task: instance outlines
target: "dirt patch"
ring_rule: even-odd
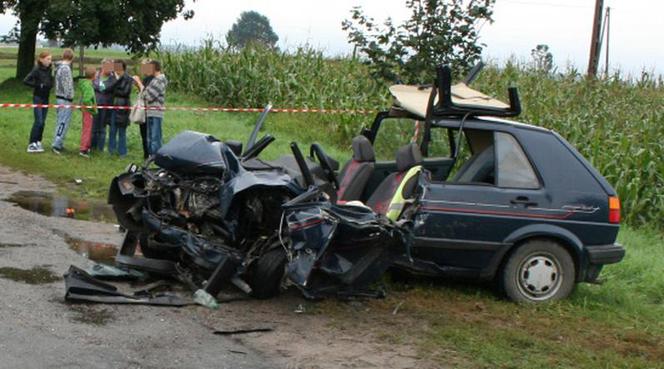
[[[390,342],[381,337],[381,328],[373,326],[372,309],[364,302],[344,302],[336,300],[313,302],[302,299],[296,291],[290,291],[285,295],[268,301],[250,300],[222,304],[219,311],[203,310],[204,324],[215,330],[225,330],[267,327],[274,328],[269,332],[252,333],[234,336],[236,340],[249,345],[279,359],[285,368],[314,368],[318,369],[339,368],[382,368],[395,369],[421,367],[438,367],[419,357],[412,341]]]
[[[41,284],[49,284],[61,280],[62,278],[56,275],[51,271],[44,267],[37,266],[30,269],[23,269],[11,267],[4,267],[0,268],[0,277],[3,278],[34,285]]]
[[[74,314],[71,318],[71,320],[76,322],[98,326],[103,326],[115,320],[115,316],[108,310],[104,308],[98,308],[88,305],[70,305],[70,308]]]

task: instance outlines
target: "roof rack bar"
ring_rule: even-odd
[[[508,108],[498,108],[474,105],[456,104],[452,101],[451,84],[452,86],[451,69],[448,65],[439,65],[436,69],[436,87],[439,93],[438,103],[434,106],[432,111],[434,116],[454,116],[467,115],[476,116],[481,115],[501,117],[511,117],[518,116],[521,112],[521,107],[517,87],[510,87],[508,90],[510,105]],[[480,68],[473,68],[475,73],[479,73]]]

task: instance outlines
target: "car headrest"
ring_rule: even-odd
[[[353,138],[352,143],[353,156],[353,160],[361,162],[375,161],[375,154],[371,143],[367,137],[360,135]]]
[[[421,164],[422,160],[422,156],[419,147],[416,143],[411,143],[398,149],[396,157],[397,171],[402,172],[407,170],[416,165]]]

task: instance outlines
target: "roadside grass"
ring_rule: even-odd
[[[329,315],[335,328],[352,332],[370,332],[388,344],[410,343],[416,346],[420,356],[440,367],[483,368],[664,368],[664,240],[658,231],[623,227],[619,237],[627,249],[627,257],[620,264],[608,266],[602,273],[603,285],[580,285],[568,300],[542,306],[516,305],[499,298],[489,286],[427,279],[388,284],[388,297],[382,300],[368,300],[359,305],[330,300],[315,304],[315,313]],[[0,163],[24,171],[41,175],[57,183],[63,191],[87,198],[104,198],[111,178],[122,171],[129,162],[143,162],[138,127],[132,125],[128,130],[129,156],[123,159],[100,153],[87,160],[77,155],[81,121],[80,113],[75,110],[65,145],[67,152],[61,157],[50,152],[29,155],[25,151],[32,120],[31,109],[0,109]],[[277,139],[262,156],[270,160],[288,152],[289,141],[298,141],[304,151],[314,141],[319,141],[332,156],[342,161],[350,157],[350,146],[344,142],[332,123],[334,118],[324,118],[314,114],[280,114],[270,114],[263,131],[274,135]],[[169,112],[164,121],[165,141],[182,130],[189,129],[209,133],[221,139],[247,139],[258,114]],[[30,102],[30,90],[14,79],[14,65],[0,59],[0,102]],[[190,94],[168,92],[166,104],[181,106],[207,106],[205,101]],[[50,109],[43,138],[45,147],[50,149],[55,123],[55,110]],[[83,185],[74,185],[74,178],[83,179]]]
[[[130,162],[139,163],[143,162],[141,143],[138,126],[134,124],[127,128],[128,152],[127,158],[112,157],[106,152],[94,154],[90,160],[78,156],[78,145],[80,141],[81,115],[79,111],[74,111],[65,143],[65,152],[61,157],[49,152],[54,135],[56,110],[49,108],[43,141],[46,152],[42,154],[26,154],[26,147],[33,120],[32,109],[3,108],[0,114],[0,136],[2,140],[0,147],[0,163],[22,170],[40,174],[60,185],[63,190],[83,197],[104,198],[111,178],[120,173]],[[271,134],[277,138],[260,157],[272,159],[290,152],[290,141],[297,141],[303,152],[308,153],[308,146],[314,142],[320,142],[330,155],[343,161],[350,157],[350,144],[337,144],[334,126],[315,114],[296,114],[274,113],[269,115],[260,134]],[[193,130],[211,134],[222,140],[233,139],[245,142],[253,128],[259,114],[204,112],[167,111],[163,125],[164,143],[182,130]],[[0,62],[0,102],[31,103],[31,90],[13,78],[14,65]],[[167,92],[167,106],[209,106],[204,100],[184,93]],[[74,179],[83,179],[82,185],[74,185]],[[51,102],[55,103],[55,97],[51,96]]]

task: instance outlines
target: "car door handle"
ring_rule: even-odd
[[[522,205],[525,207],[537,206],[537,202],[531,201],[530,201],[528,197],[524,196],[519,196],[514,199],[510,200],[510,203],[514,205]]]

